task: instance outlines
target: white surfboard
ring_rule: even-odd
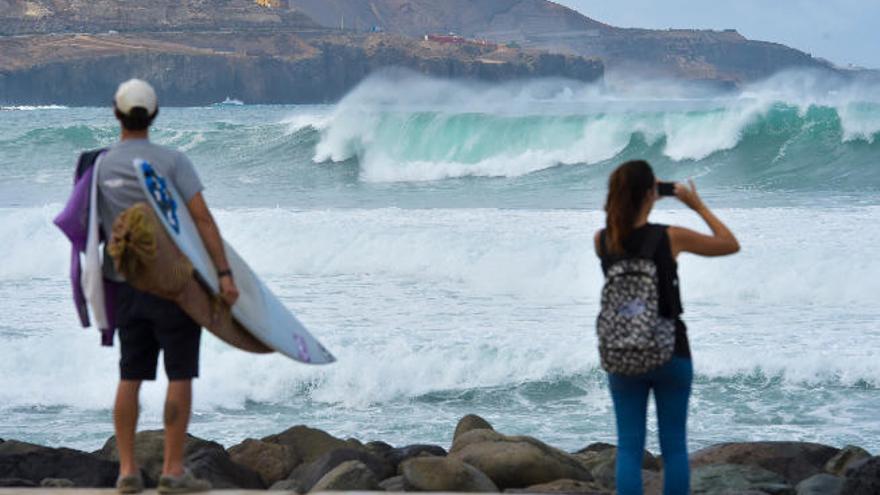
[[[327,364],[336,361],[331,353],[316,339],[309,332],[258,277],[232,247],[224,241],[225,252],[241,296],[231,309],[232,316],[255,337],[267,346],[300,362],[311,364]],[[171,238],[192,263],[201,281],[215,294],[219,294],[219,283],[215,268],[185,203],[176,188],[156,171],[150,164],[143,160],[135,160],[133,164],[138,178],[148,200]]]

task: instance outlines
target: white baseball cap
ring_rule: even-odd
[[[114,98],[114,102],[117,110],[123,114],[129,114],[132,109],[139,107],[144,108],[150,116],[155,113],[158,107],[158,103],[156,94],[152,86],[148,83],[139,79],[130,79],[119,86]]]

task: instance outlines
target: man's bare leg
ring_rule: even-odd
[[[135,458],[135,436],[139,411],[139,391],[142,381],[128,380],[121,380],[118,385],[114,410],[114,424],[120,463],[120,477],[136,475],[140,472]]]
[[[192,384],[191,380],[174,380],[169,382],[164,410],[164,425],[165,429],[164,442],[164,461],[162,474],[166,476],[181,476],[184,471],[183,457],[186,441],[187,431],[191,410]]]

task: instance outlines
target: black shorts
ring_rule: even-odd
[[[165,370],[169,380],[187,380],[198,376],[201,327],[187,315],[173,302],[137,290],[124,282],[118,289],[116,300],[116,318],[121,346],[120,375],[122,380],[155,380],[157,368],[159,352],[163,352]]]

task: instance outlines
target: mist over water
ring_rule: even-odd
[[[331,367],[305,367],[282,358],[245,355],[206,335],[192,433],[230,444],[304,423],[363,440],[449,443],[456,418],[471,411],[485,416],[503,431],[534,435],[567,449],[614,439],[610,400],[597,358],[593,325],[602,279],[591,245],[593,232],[602,226],[606,175],[625,158],[647,157],[665,179],[695,178],[706,200],[740,237],[744,252],[732,258],[708,260],[682,256],[680,272],[697,376],[691,413],[691,447],[741,439],[798,439],[879,449],[880,349],[880,264],[875,253],[880,237],[880,103],[877,90],[824,80],[813,74],[785,74],[730,96],[660,82],[612,88],[557,81],[489,85],[432,80],[393,72],[368,80],[336,106],[163,108],[153,139],[187,152],[197,166],[224,235],[340,360]],[[13,106],[0,113],[0,325],[0,437],[95,449],[111,434],[110,411],[119,349],[100,349],[95,331],[78,329],[66,279],[69,246],[50,223],[68,194],[77,151],[113,143],[117,130],[109,109]],[[164,381],[145,386],[143,426],[159,426]],[[666,200],[658,205],[655,221],[703,228],[695,215]]]

